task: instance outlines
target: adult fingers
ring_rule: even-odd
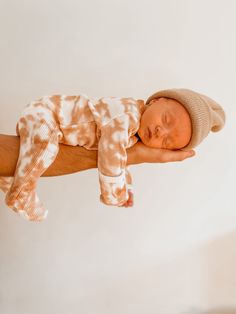
[[[161,162],[169,162],[182,161],[186,159],[187,158],[193,157],[195,155],[195,151],[193,150],[188,151],[176,150],[163,150],[163,154],[161,156]]]

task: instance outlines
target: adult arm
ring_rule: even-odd
[[[41,176],[56,176],[70,174],[75,172],[87,170],[93,168],[97,168],[97,151],[88,150],[79,146],[72,146],[61,144],[59,144],[59,151],[55,160]],[[173,151],[169,150],[149,148],[144,145],[140,142],[139,142],[127,150],[127,165],[143,163],[157,163],[181,161],[194,155],[194,151],[185,152],[180,150]],[[0,134],[0,176],[13,176],[14,174],[19,152],[19,144],[20,146],[19,136]],[[189,154],[193,152],[193,155]]]

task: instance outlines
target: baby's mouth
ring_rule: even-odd
[[[148,128],[150,127],[146,127],[145,131],[144,136],[146,139],[146,141],[149,141],[151,138],[152,134],[150,129]]]
[[[150,139],[152,137],[152,133],[150,129],[148,128],[150,127],[147,127],[148,131],[148,138]]]

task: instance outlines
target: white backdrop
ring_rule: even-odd
[[[235,18],[236,2],[232,0],[93,0],[88,1],[74,0],[20,0],[0,0],[0,107],[0,133],[15,134],[15,124],[20,113],[28,102],[42,96],[58,93],[71,95],[82,92],[90,96],[128,96],[145,99],[157,90],[168,88],[188,88],[204,93],[219,102],[225,108],[227,119],[225,128],[220,133],[212,133],[196,150],[196,156],[179,163],[155,164],[145,164],[132,167],[135,192],[135,206],[131,208],[108,207],[99,202],[99,189],[96,169],[61,177],[41,178],[38,183],[38,193],[49,213],[47,220],[41,223],[26,222],[4,204],[4,195],[0,194],[0,314],[157,314],[236,314],[236,211],[234,178],[236,174],[235,125],[236,38],[235,34],[236,22]]]

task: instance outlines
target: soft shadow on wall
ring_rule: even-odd
[[[196,309],[190,310],[186,312],[180,314],[236,314],[236,307],[235,309],[231,308],[215,308],[217,309],[212,309],[205,311],[200,310]]]
[[[208,294],[208,301],[211,303],[221,296],[223,296],[222,300],[226,299],[226,294],[230,294],[230,299],[232,303],[234,292],[230,288],[235,282],[234,263],[235,265],[236,250],[234,249],[235,245],[236,237],[236,232],[234,231],[213,240],[201,249],[201,253],[204,257],[207,274],[206,283],[207,287],[206,290]],[[185,311],[179,314],[236,314],[236,307],[228,306],[227,305],[223,307],[216,307],[208,309],[204,309],[199,307],[194,306]]]

